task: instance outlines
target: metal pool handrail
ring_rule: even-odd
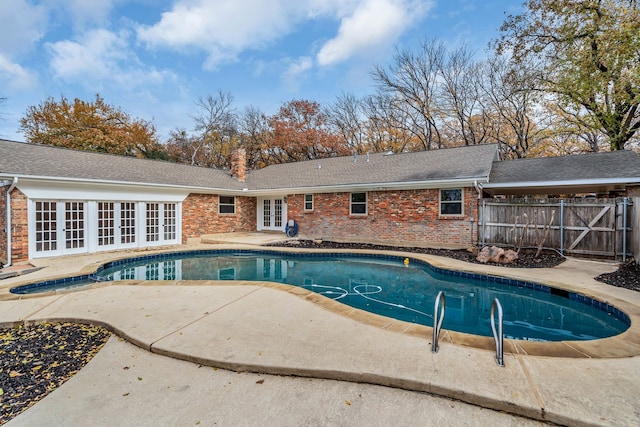
[[[490,318],[491,326],[493,333],[494,341],[496,345],[496,362],[499,367],[504,367],[503,348],[503,310],[498,298],[495,298],[493,302],[491,307]],[[498,323],[497,330],[496,332],[495,319],[495,310],[497,306],[498,312]]]
[[[435,300],[434,307],[434,316],[433,335],[431,353],[438,353],[438,338],[442,325],[444,319],[446,302],[444,292],[440,291],[437,295]],[[440,302],[442,303],[439,315],[438,313],[438,307],[440,306]]]

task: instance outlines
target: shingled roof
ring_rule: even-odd
[[[636,152],[625,150],[573,155],[558,157],[549,157],[499,161],[494,162],[489,179],[489,183],[484,184],[484,188],[493,194],[550,194],[556,191],[587,192],[599,192],[614,191],[628,184],[640,184],[640,157]]]
[[[398,184],[427,185],[431,182],[487,180],[490,172],[492,163],[497,157],[497,144],[491,144],[418,152],[395,154],[385,154],[379,153],[367,155],[339,157],[290,163],[270,166],[260,170],[250,172],[247,178],[247,184],[251,190],[278,189],[299,189],[306,188],[323,189],[321,187]]]
[[[344,188],[371,185],[403,184],[417,187],[445,181],[476,180],[487,180],[491,169],[491,165],[497,154],[496,144],[397,154],[372,154],[368,156],[349,156],[275,165],[248,173],[246,182],[239,182],[226,170],[197,167],[174,163],[74,150],[55,147],[0,140],[0,175],[7,177],[15,176],[38,179],[153,185],[209,190],[221,189],[234,192],[274,192],[313,188]]]
[[[224,170],[191,166],[175,163],[75,150],[56,147],[0,140],[0,175],[39,179],[83,181],[130,184],[139,184],[211,189],[241,190],[245,185],[232,178],[229,172]]]

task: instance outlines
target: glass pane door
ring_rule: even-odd
[[[133,202],[120,202],[120,244],[123,246],[127,246],[134,245],[136,241],[136,204]]]
[[[155,242],[159,241],[160,237],[159,227],[160,223],[159,208],[159,203],[146,203],[146,242]]]
[[[115,206],[113,202],[98,202],[98,231],[98,246],[104,247],[105,246],[115,246],[115,234],[116,230],[115,223]]]
[[[74,252],[85,247],[85,221],[84,202],[65,202],[65,226],[64,230],[65,236],[65,252]]]

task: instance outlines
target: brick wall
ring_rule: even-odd
[[[185,200],[182,205],[182,239],[184,244],[190,238],[198,238],[204,234],[208,234],[232,232],[248,232],[256,230],[256,199],[245,197],[235,197],[235,214],[218,214],[218,195],[198,194],[190,194]]]
[[[330,240],[348,240],[352,241],[428,247],[440,247],[463,248],[470,246],[477,241],[477,194],[473,188],[464,188],[463,216],[443,217],[439,215],[439,189],[421,190],[367,192],[367,214],[363,216],[350,215],[350,193],[314,194],[314,209],[311,213],[304,211],[304,195],[291,195],[287,197],[288,218],[296,220],[299,224],[299,237]],[[474,219],[472,235],[470,218]]]
[[[27,197],[15,187],[11,194],[11,227],[12,249],[11,253],[12,263],[22,262],[28,260],[28,225],[27,202]],[[0,262],[5,263],[8,255],[7,246],[7,233],[4,231],[7,227],[6,220],[6,191],[9,187],[2,187],[0,191]]]

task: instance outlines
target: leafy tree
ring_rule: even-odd
[[[496,45],[500,52],[511,51],[516,61],[535,61],[539,74],[538,79],[541,89],[555,95],[560,108],[577,111],[582,116],[589,115],[591,120],[583,120],[582,124],[590,124],[592,132],[603,131],[607,136],[611,150],[621,150],[632,139],[640,127],[640,9],[637,0],[529,0],[525,3],[526,9],[522,14],[509,16],[501,27],[502,34]]]
[[[73,102],[62,96],[59,102],[50,97],[40,105],[30,106],[20,122],[20,128],[28,142],[37,144],[50,145],[81,150],[149,158],[166,158],[163,147],[158,141],[155,128],[152,123],[141,119],[134,119],[120,109],[107,103],[97,94],[94,102],[88,102],[76,98]]]
[[[344,155],[349,155],[349,150],[339,137],[329,131],[327,115],[321,111],[320,105],[316,102],[305,100],[291,100],[280,107],[279,112],[268,119],[269,126],[271,131],[267,143],[267,147],[270,163],[283,163]]]

